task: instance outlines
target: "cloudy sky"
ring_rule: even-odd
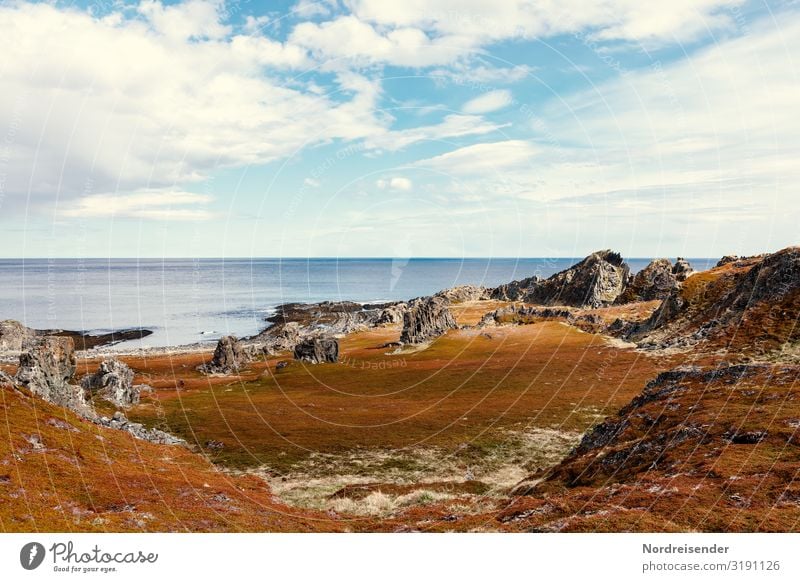
[[[386,0],[117,2],[0,2],[0,257],[150,256],[578,256],[610,246],[629,256],[718,256],[729,253],[752,254],[798,243],[800,208],[800,4],[795,1],[684,0],[656,3],[633,0]]]

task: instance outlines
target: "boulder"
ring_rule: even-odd
[[[19,365],[15,380],[34,394],[53,404],[70,408],[86,416],[93,416],[83,388],[70,384],[74,376],[76,368],[73,339],[66,337],[44,336],[27,344],[19,359]]]
[[[133,385],[134,372],[125,363],[115,359],[111,359],[102,361],[97,372],[83,378],[81,385],[90,395],[95,393],[118,406],[125,407],[139,403],[141,387]]]
[[[36,338],[36,332],[17,321],[11,320],[0,321],[0,352],[6,351],[19,352],[23,350],[23,346]]]
[[[228,374],[236,372],[251,359],[249,350],[234,336],[224,336],[218,342],[211,361],[202,365],[197,369],[208,374]]]
[[[621,304],[637,301],[663,300],[669,296],[673,290],[680,285],[672,263],[667,259],[655,259],[633,277],[623,293],[618,297],[617,302]]]
[[[678,281],[681,282],[685,281],[688,277],[694,273],[694,269],[686,259],[678,257],[672,271]]]
[[[610,250],[604,250],[593,253],[577,264],[533,286],[524,298],[526,302],[548,305],[560,305],[597,308],[614,303],[624,290],[628,281],[630,270],[619,254]]]
[[[408,307],[406,303],[397,303],[383,309],[380,312],[374,323],[376,325],[384,325],[401,323],[403,321],[403,317]]]
[[[448,307],[448,302],[444,297],[432,296],[412,301],[404,316],[403,325],[400,341],[405,344],[420,344],[440,336],[450,329],[454,329],[458,327]]]
[[[325,363],[334,363],[338,361],[339,349],[338,341],[333,338],[309,338],[296,345],[294,349],[294,359],[314,364]]]

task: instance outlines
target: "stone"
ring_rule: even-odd
[[[594,252],[577,264],[552,276],[546,280],[534,285],[524,298],[526,302],[548,305],[559,305],[596,308],[613,304],[623,292],[628,282],[630,270],[619,253],[608,250]]]
[[[88,393],[97,394],[116,405],[123,407],[139,404],[141,386],[133,386],[134,371],[124,363],[114,358],[102,361],[97,372],[83,378],[81,385]]]
[[[29,328],[17,321],[11,320],[0,321],[0,352],[6,351],[15,352],[19,352],[23,350],[23,346],[36,338],[36,334],[35,330]]]
[[[655,259],[635,275],[631,279],[624,291],[618,298],[616,302],[621,304],[638,301],[664,300],[679,286],[678,276],[674,273],[674,267],[668,259]]]
[[[314,364],[325,363],[334,363],[338,361],[339,349],[338,341],[333,338],[309,338],[299,343],[294,349],[294,359]]]
[[[531,277],[501,285],[493,289],[489,290],[489,298],[502,301],[517,301],[521,300],[525,297],[532,291],[534,287],[541,283],[542,279],[538,276]]]
[[[463,285],[439,291],[436,295],[447,300],[452,304],[456,304],[471,301],[485,300],[490,299],[490,290],[482,286],[468,285]]]
[[[81,387],[70,384],[76,370],[76,362],[73,339],[66,337],[45,336],[28,343],[19,358],[19,367],[15,378],[18,383],[29,390],[33,394],[51,403],[72,409],[89,418],[93,413],[87,401],[85,393]]]
[[[681,282],[685,281],[686,279],[694,273],[694,269],[686,259],[678,257],[672,271],[678,281]]]
[[[235,336],[224,336],[218,342],[211,361],[202,365],[197,369],[208,374],[229,374],[238,372],[240,368],[251,360],[251,356],[249,351]]]
[[[440,336],[447,331],[458,327],[454,318],[448,307],[448,302],[445,298],[436,296],[417,299],[411,302],[409,308],[404,315],[402,332],[399,340],[405,344],[420,344]]]

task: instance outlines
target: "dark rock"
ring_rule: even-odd
[[[523,299],[527,302],[548,305],[561,305],[594,308],[612,304],[623,293],[629,277],[629,268],[620,255],[609,250],[603,250],[590,255],[577,264],[535,285]]]
[[[20,356],[18,370],[15,378],[18,383],[28,389],[31,393],[59,406],[67,407],[88,417],[93,416],[93,412],[87,401],[85,393],[81,387],[70,384],[76,369],[76,360],[74,352],[74,344],[71,338],[45,336],[28,343]]]
[[[280,370],[285,368],[289,365],[289,361],[282,360],[276,363],[276,370]]]
[[[672,271],[678,281],[681,282],[685,281],[690,275],[694,273],[694,269],[686,259],[678,257]]]
[[[732,263],[738,262],[741,258],[737,255],[725,255],[719,260],[715,266],[720,267]]]
[[[517,301],[521,300],[529,294],[542,280],[538,275],[532,277],[500,285],[493,289],[489,290],[489,298],[502,301]]]
[[[635,275],[627,286],[625,290],[619,297],[616,302],[621,304],[637,301],[649,301],[658,299],[662,300],[668,297],[672,291],[678,288],[679,284],[678,277],[674,271],[675,268],[668,259],[656,259]]]
[[[758,444],[768,435],[767,431],[737,432],[732,430],[724,435],[726,439],[730,441],[733,444]]]
[[[118,406],[125,407],[139,403],[141,386],[133,386],[134,371],[124,363],[115,359],[111,359],[102,361],[97,372],[83,378],[81,385],[87,392],[97,394]]]
[[[310,338],[299,343],[294,349],[294,359],[307,362],[314,364],[330,362],[334,363],[338,361],[339,348],[337,339],[332,338]]]
[[[448,307],[448,301],[442,297],[433,296],[417,299],[411,302],[408,309],[404,315],[402,331],[400,341],[405,344],[420,344],[440,336],[448,330],[458,328],[456,323]]]
[[[198,369],[202,372],[209,374],[229,374],[238,372],[240,368],[251,360],[251,356],[243,344],[235,336],[225,336],[219,340],[215,350],[211,361],[205,364],[201,365]]]
[[[36,335],[36,331],[32,329],[28,328],[17,321],[11,320],[0,321],[0,352],[5,351],[20,352],[25,344],[35,339]]]

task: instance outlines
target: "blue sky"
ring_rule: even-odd
[[[0,72],[0,255],[8,257],[116,256],[578,256],[610,246],[629,256],[716,256],[729,253],[753,254],[797,243],[800,116],[795,115],[800,91],[800,7],[797,2],[749,2],[737,0],[677,0],[661,6],[628,0],[538,2],[457,0],[274,2],[0,2],[0,36],[5,56]]]

